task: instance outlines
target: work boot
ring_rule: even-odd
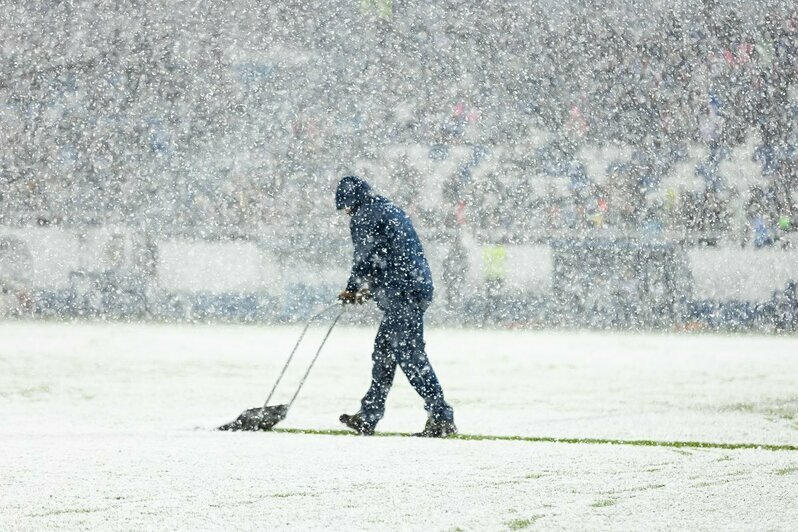
[[[423,431],[414,435],[414,436],[436,438],[443,438],[457,434],[457,429],[453,421],[437,420],[436,421],[431,415],[427,420],[425,427]]]
[[[339,417],[340,422],[347,426],[348,428],[352,429],[361,435],[374,435],[374,426],[366,421],[361,413],[357,413],[353,415],[343,414]]]

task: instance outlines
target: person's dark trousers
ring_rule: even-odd
[[[392,384],[398,364],[415,390],[424,399],[426,411],[436,420],[453,421],[453,409],[445,402],[443,391],[436,375],[426,356],[423,332],[423,315],[429,303],[403,300],[399,302],[390,302],[382,307],[384,314],[376,337],[372,358],[373,362],[371,386],[361,401],[361,411],[368,423],[374,426],[383,417],[386,399]]]

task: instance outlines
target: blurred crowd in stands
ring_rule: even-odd
[[[651,2],[648,10],[633,2],[508,2],[419,2],[408,0],[346,0],[174,5],[163,1],[105,3],[85,0],[59,3],[19,3],[0,12],[5,48],[0,74],[0,225],[123,225],[161,234],[185,233],[230,237],[299,226],[317,235],[331,234],[331,190],[342,173],[358,171],[358,161],[376,162],[387,189],[431,231],[466,226],[486,240],[521,241],[594,231],[715,243],[724,240],[754,246],[788,245],[798,222],[798,9],[791,2]],[[425,146],[428,159],[446,160],[456,146],[470,148],[447,175],[426,175],[427,162],[385,154],[405,146]],[[426,180],[443,180],[439,201],[421,206]]]

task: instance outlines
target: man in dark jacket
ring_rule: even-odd
[[[425,429],[418,435],[432,437],[444,437],[457,433],[452,408],[446,403],[440,383],[426,356],[423,332],[423,316],[432,299],[433,287],[430,270],[418,236],[408,216],[384,197],[374,194],[368,184],[358,177],[348,176],[341,179],[336,192],[336,206],[338,210],[344,209],[351,216],[350,228],[354,249],[353,265],[346,288],[338,297],[345,303],[362,303],[372,296],[384,314],[374,344],[371,386],[361,401],[361,409],[354,415],[343,414],[340,418],[341,422],[361,434],[372,435],[376,425],[383,416],[386,401],[398,364],[415,390],[424,400],[428,416]]]

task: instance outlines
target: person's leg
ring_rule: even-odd
[[[396,367],[396,362],[391,349],[386,312],[380,325],[374,344],[374,349],[372,355],[372,374],[371,385],[361,401],[361,413],[365,421],[373,428],[384,415],[385,403],[395,375]]]
[[[431,365],[425,352],[425,345],[423,329],[423,315],[426,308],[426,304],[404,303],[400,305],[395,305],[386,310],[384,321],[391,352],[412,386],[424,400],[426,409],[433,421],[453,421],[453,411],[444,398],[444,394],[436,374]]]

